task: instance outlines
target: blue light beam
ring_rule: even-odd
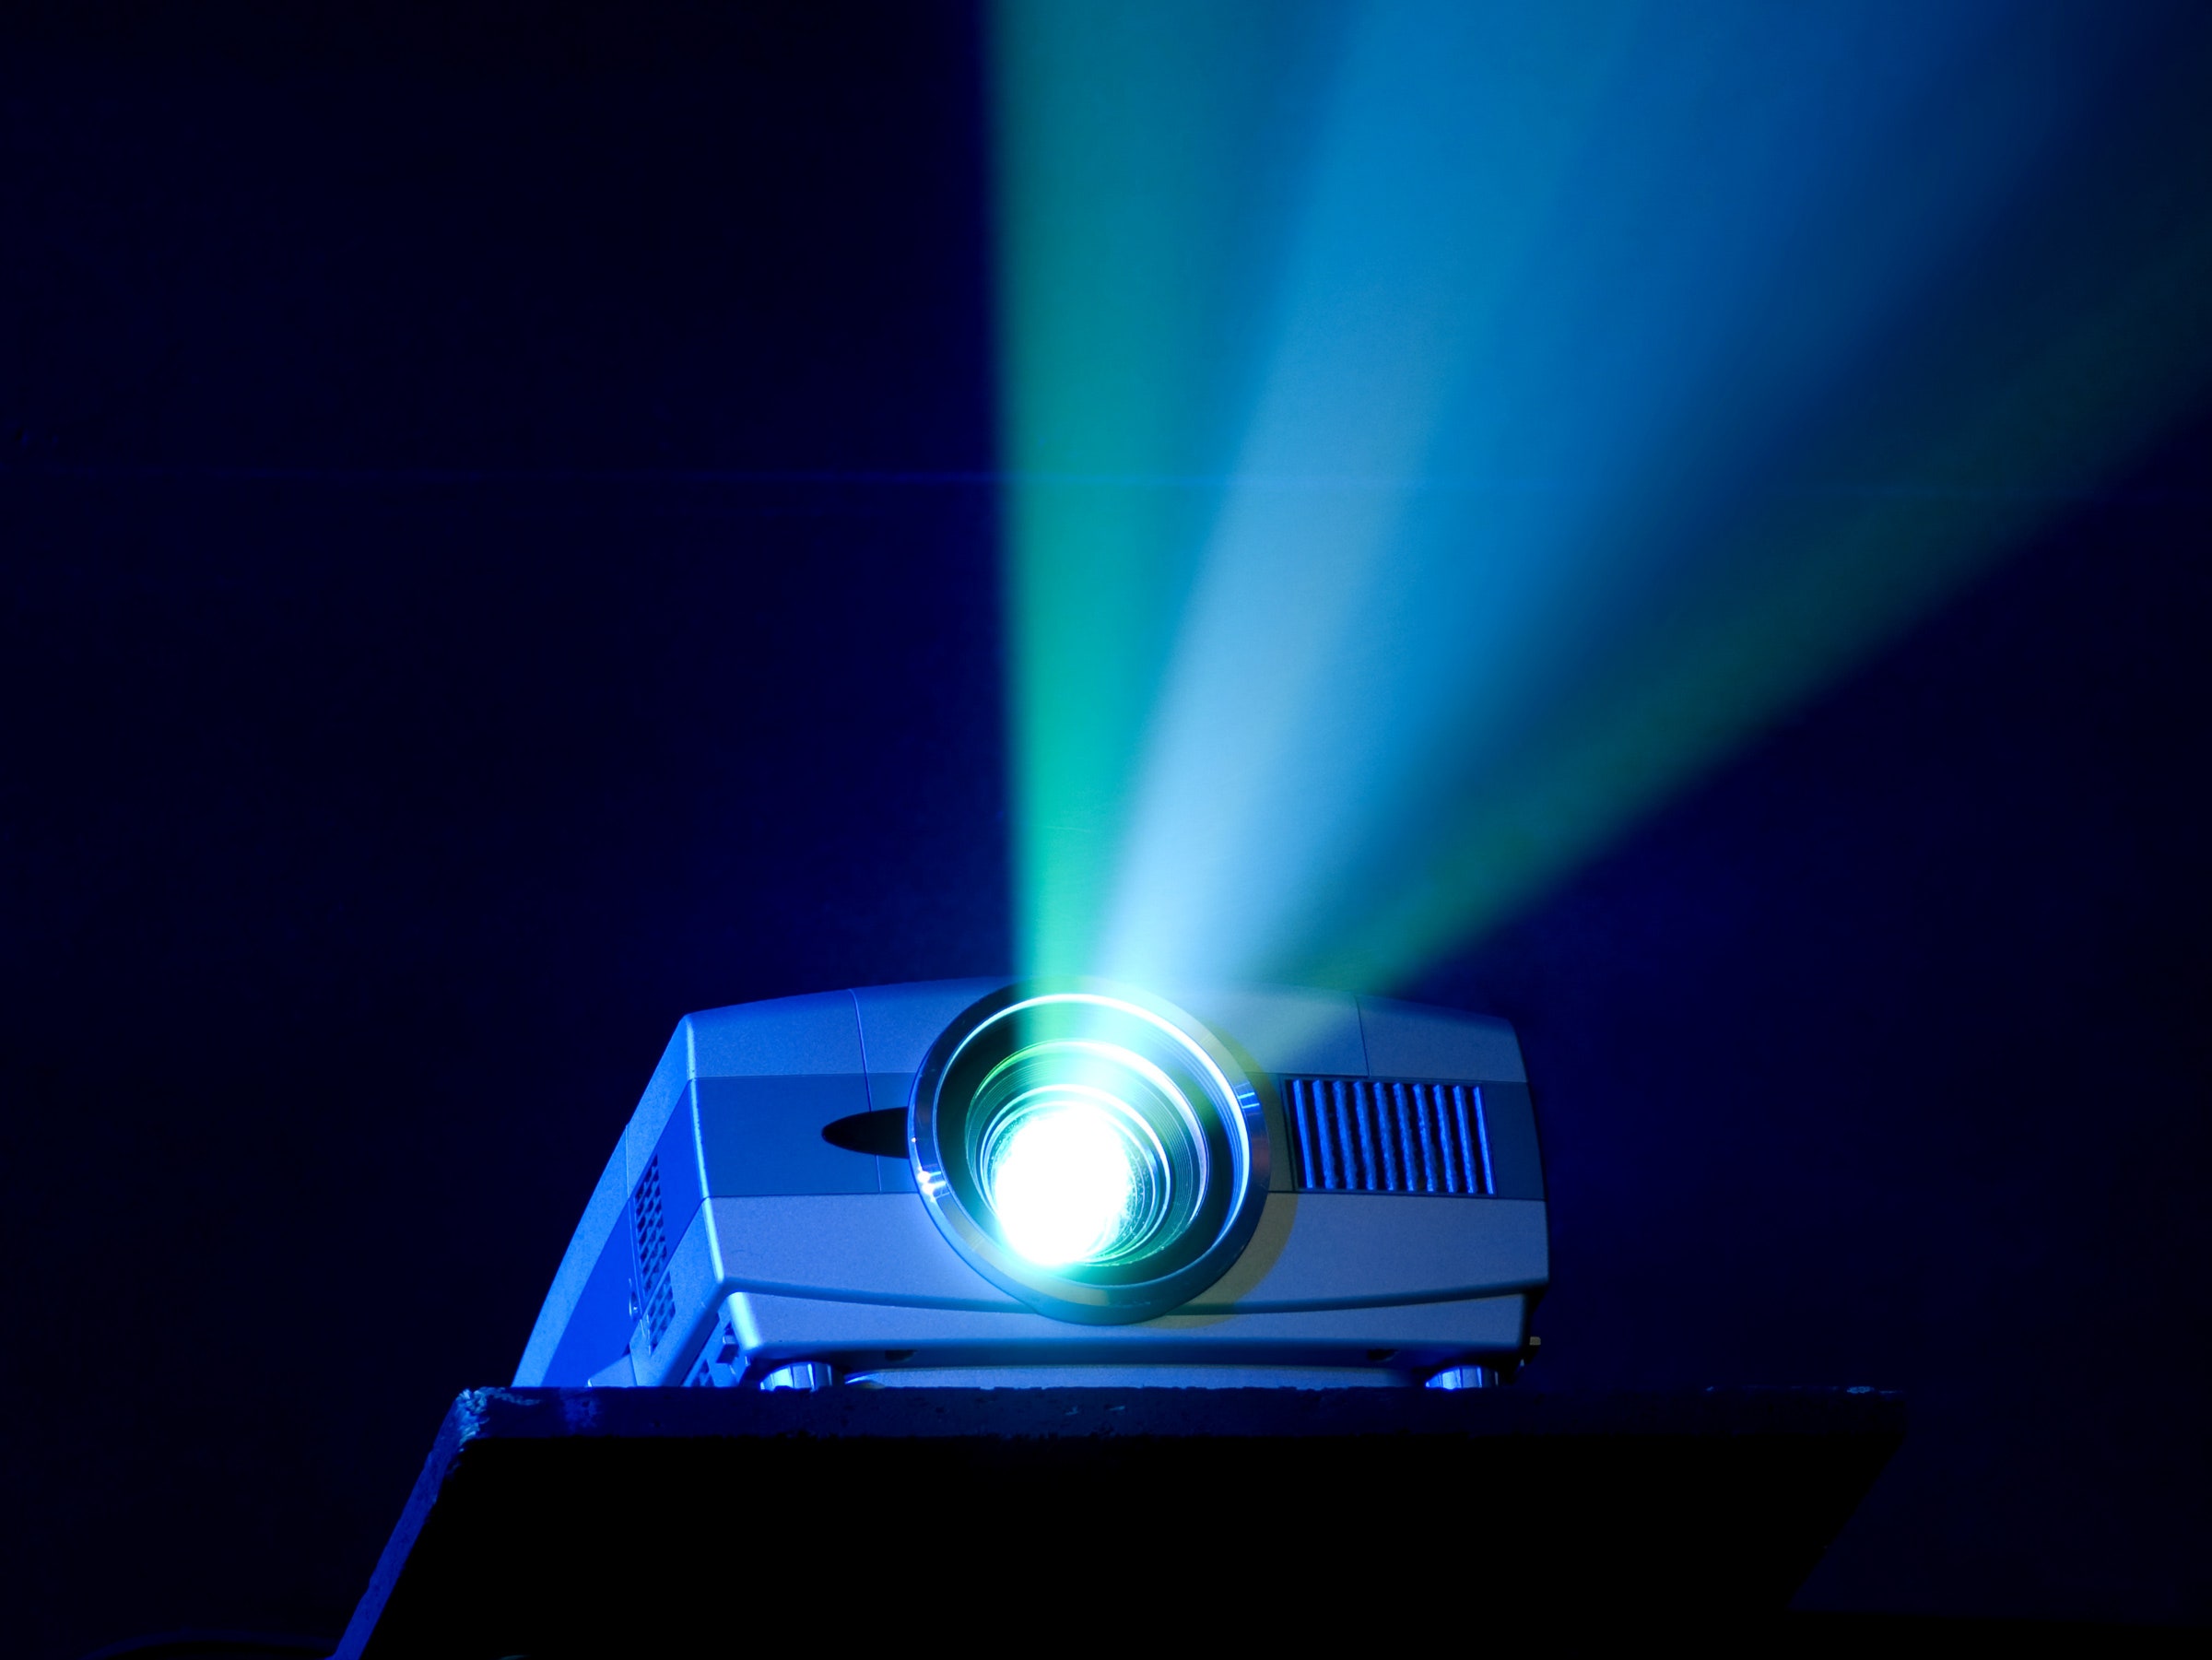
[[[1299,166],[1281,236],[1210,277],[1206,318],[1249,339],[1116,387],[1115,407],[1182,408],[1245,388],[1243,422],[1148,448],[1137,479],[1071,357],[1041,349],[1036,324],[1008,333],[1009,441],[1018,493],[1070,503],[1021,467],[1047,415],[1064,477],[1092,460],[1132,500],[1176,494],[1182,513],[1122,513],[1107,536],[1056,534],[1052,513],[1012,514],[1009,566],[1018,593],[1116,593],[1116,614],[1165,618],[1108,699],[1120,737],[1088,751],[1041,712],[1083,693],[1049,665],[1116,650],[1111,630],[1057,653],[1070,620],[1017,606],[1017,759],[1027,919],[1053,911],[1035,887],[1058,859],[1061,918],[1031,933],[1030,963],[1161,983],[1262,977],[1386,985],[1512,907],[1947,593],[2071,494],[2094,487],[2198,388],[2212,353],[2212,171],[2176,139],[2198,136],[2206,31],[2181,9],[1924,6],[1495,8],[1403,3],[1299,14],[1334,57],[1307,117],[1270,115]],[[1001,141],[1100,146],[1125,171],[1111,246],[1034,160],[1006,171],[1007,288],[1039,306],[1035,245],[1090,249],[1088,283],[1062,288],[1061,334],[1084,338],[1085,306],[1141,336],[1145,314],[1113,308],[1117,269],[1157,315],[1178,318],[1161,267],[1185,256],[1189,204],[1171,159],[1136,164],[1111,124],[1026,130],[1010,122]],[[1024,86],[1030,107],[1078,96],[1193,134],[1176,100],[1205,100],[1205,77],[1152,81],[1142,56],[1081,51],[1100,13],[1012,5],[1001,27],[1046,36],[1001,66],[1110,84]],[[1088,803],[1053,795],[1052,766],[1086,776]],[[1219,154],[1187,170],[1219,189]]]

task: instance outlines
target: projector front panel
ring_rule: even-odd
[[[855,1113],[907,1107],[915,1067],[947,1023],[1003,981],[890,986],[712,1010],[687,1018],[679,1028],[617,1156],[623,1181],[618,1215],[604,1180],[547,1302],[518,1383],[633,1378],[641,1384],[753,1379],[794,1360],[831,1360],[841,1371],[1063,1363],[1424,1368],[1517,1353],[1548,1274],[1543,1183],[1518,1044],[1505,1022],[1332,994],[1241,990],[1186,994],[1178,1001],[1248,1066],[1265,1097],[1274,1171],[1256,1234],[1221,1280],[1171,1313],[1106,1331],[1046,1318],[1009,1298],[967,1263],[929,1221],[906,1161],[830,1145],[825,1125]],[[1297,1172],[1298,1135],[1282,1110],[1285,1099],[1364,1092],[1400,1144],[1362,1147],[1371,1179],[1318,1186]],[[1453,1112],[1477,1102],[1488,1167],[1472,1193],[1441,1146],[1425,1145],[1416,1104],[1427,1101],[1430,1144]]]

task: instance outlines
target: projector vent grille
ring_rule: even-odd
[[[667,1263],[668,1251],[661,1178],[657,1152],[650,1160],[633,1195],[632,1212],[640,1287],[651,1288],[659,1278]]]
[[[1338,1078],[1288,1077],[1282,1080],[1298,1186],[1302,1190],[1476,1195],[1495,1193],[1479,1087],[1462,1084]]]
[[[654,1292],[647,1311],[648,1337],[651,1347],[657,1349],[669,1329],[675,1310],[673,1289],[665,1278]]]

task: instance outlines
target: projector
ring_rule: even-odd
[[[950,1386],[1481,1387],[1509,1381],[1531,1345],[1528,1316],[1547,1283],[1547,1222],[1537,1136],[1521,1053],[1505,1021],[1376,998],[1269,987],[1154,993],[1104,983],[981,981],[893,984],[695,1012],[680,1021],[571,1241],[516,1373],[517,1385],[799,1388]]]

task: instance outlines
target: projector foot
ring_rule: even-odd
[[[1507,1380],[1500,1368],[1476,1365],[1463,1365],[1445,1369],[1427,1380],[1427,1388],[1450,1391],[1501,1387]]]

